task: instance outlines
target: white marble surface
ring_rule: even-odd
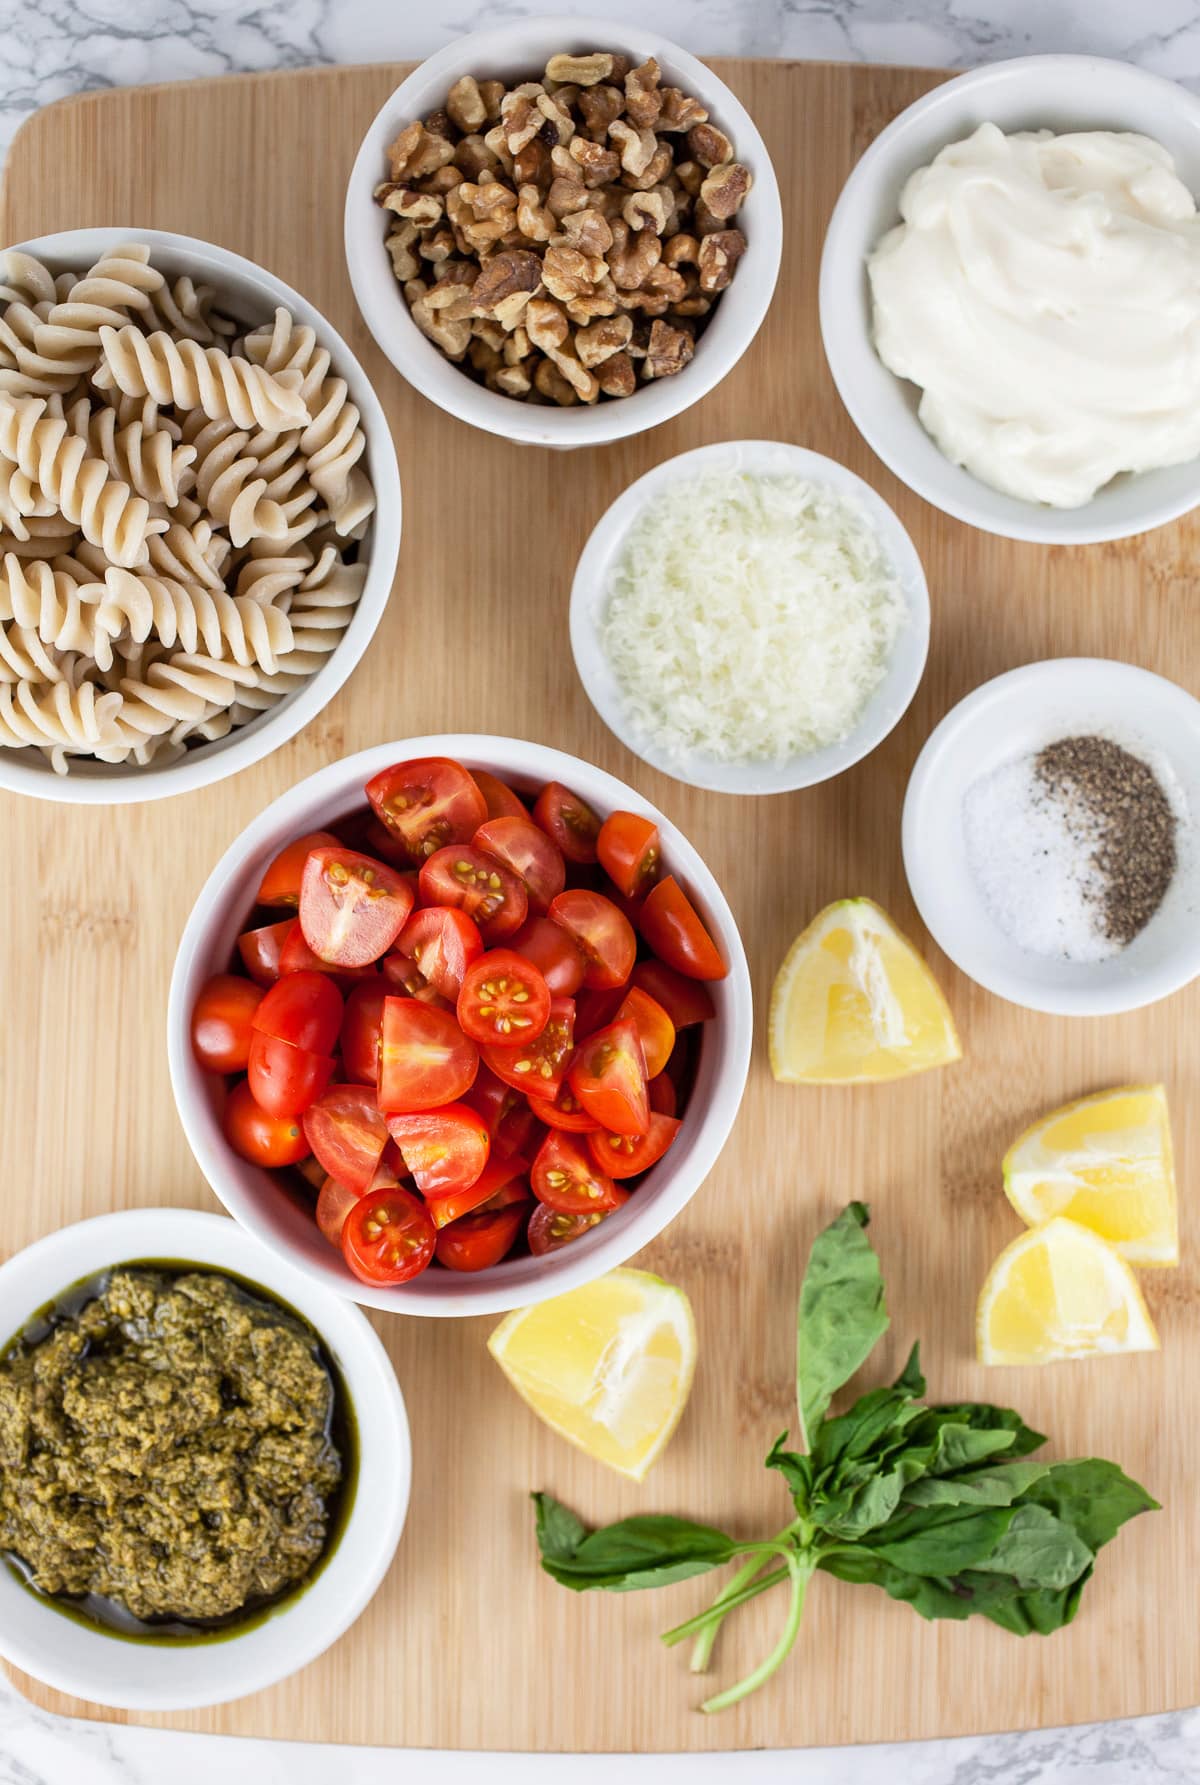
[[[430,5],[427,0],[0,0],[0,153],[28,113],[46,102],[81,89],[315,64],[419,57],[478,24],[557,8],[516,0]],[[1200,88],[1200,0],[620,0],[604,7],[559,1],[557,10],[637,17],[699,53],[847,59],[963,67],[1015,55],[1052,51],[1091,52],[1125,58]],[[611,1760],[414,1756],[183,1736],[65,1722],[37,1713],[0,1684],[0,1785],[209,1785],[215,1772],[226,1785],[323,1785],[336,1773],[358,1785],[381,1785],[404,1773],[440,1785],[551,1785],[598,1785],[614,1770]],[[1200,1711],[1094,1727],[931,1744],[738,1757],[740,1785],[1069,1785],[1169,1785],[1200,1780]],[[729,1761],[657,1759],[621,1763],[626,1778],[705,1785],[729,1778]]]

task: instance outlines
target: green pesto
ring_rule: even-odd
[[[24,1588],[71,1620],[120,1640],[175,1646],[230,1639],[280,1613],[308,1588],[332,1555],[352,1509],[357,1479],[357,1425],[343,1377],[313,1326],[285,1302],[233,1273],[155,1258],[122,1264],[75,1283],[37,1313],[0,1353],[0,1552]],[[81,1590],[80,1557],[58,1543],[53,1523],[41,1550],[39,1526],[23,1522],[20,1476],[11,1465],[30,1455],[27,1387],[36,1362],[67,1350],[66,1365],[87,1354],[90,1332],[97,1335],[101,1394],[109,1394],[106,1342],[116,1333],[116,1357],[112,1358],[112,1420],[112,1445],[126,1467],[137,1467],[137,1418],[146,1407],[135,1356],[130,1390],[128,1335],[149,1335],[152,1392],[180,1349],[200,1338],[203,1365],[230,1332],[267,1347],[250,1358],[231,1353],[232,1370],[270,1395],[280,1390],[280,1375],[312,1414],[306,1449],[288,1458],[291,1418],[283,1437],[268,1424],[268,1462],[260,1465],[253,1489],[272,1488],[270,1469],[294,1469],[312,1457],[311,1479],[295,1483],[308,1511],[275,1552],[269,1542],[241,1561],[274,1589],[242,1594],[211,1559],[228,1551],[218,1542],[183,1566],[169,1555],[140,1583],[134,1566],[127,1595]],[[225,1477],[242,1462],[236,1438],[222,1428],[243,1419],[244,1398],[227,1395],[227,1379],[221,1370],[221,1405],[211,1411],[214,1448],[225,1448]],[[169,1440],[172,1398],[162,1398],[151,1413],[159,1427],[159,1461],[153,1477],[155,1506],[170,1492],[170,1445],[166,1470],[161,1465],[162,1420]],[[157,1611],[163,1576],[195,1602],[195,1616]],[[204,1458],[205,1431],[182,1434],[182,1442],[202,1443],[200,1458],[191,1450],[191,1469],[180,1469],[184,1507],[195,1464]],[[196,1355],[180,1363],[180,1405],[194,1399]],[[163,1334],[144,1318],[149,1310],[180,1313],[185,1322]],[[64,1375],[62,1364],[47,1364],[42,1394],[62,1392]],[[22,1535],[41,1562],[41,1580],[13,1542]],[[75,1470],[67,1426],[64,1468]],[[107,1297],[125,1319],[107,1319]],[[80,1392],[79,1372],[70,1379],[70,1394]],[[120,1541],[120,1524],[111,1524],[112,1545]],[[139,1529],[131,1549],[146,1549]]]

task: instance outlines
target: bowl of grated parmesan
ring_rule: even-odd
[[[867,484],[838,462],[786,442],[732,441],[704,447],[665,461],[630,486],[599,520],[579,559],[572,590],[569,625],[576,667],[588,697],[606,724],[643,761],[682,782],[714,791],[763,795],[796,790],[836,776],[872,751],[898,723],[918,688],[929,645],[929,599],[922,566],[910,538],[892,510]]]

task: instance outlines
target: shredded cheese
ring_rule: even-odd
[[[783,760],[827,747],[847,737],[883,676],[908,611],[895,570],[863,505],[839,492],[799,477],[740,473],[708,474],[650,500],[631,528],[607,593],[599,632],[632,728],[675,759],[698,754],[721,762]]]

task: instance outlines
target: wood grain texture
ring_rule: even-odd
[[[546,1750],[670,1750],[895,1740],[1158,1711],[1200,1701],[1200,1634],[1188,1590],[1200,1559],[1194,1394],[1200,1371],[1195,1232],[1190,1210],[1200,990],[1121,1019],[1075,1023],[1017,1011],[957,977],[920,931],[902,875],[898,821],[906,777],[929,728],[973,685],[1013,665],[1054,654],[1113,655],[1200,684],[1191,570],[1197,530],[1186,522],[1126,544],[1051,550],[993,539],[940,516],[898,485],[861,443],[835,395],[819,345],[816,274],[826,217],[855,158],[883,124],[940,77],[927,72],[742,61],[721,66],[767,138],[788,204],[784,269],[767,325],[741,365],[700,406],[652,435],[571,456],[515,448],[455,423],[415,395],[377,352],[357,314],[341,259],[342,188],[362,129],[404,71],[395,67],[296,73],[82,97],[39,114],[19,135],[6,172],[3,241],[79,225],[140,224],[188,231],[249,255],[303,289],[343,330],[370,370],[396,433],[406,503],[396,592],[367,658],[321,718],[271,758],[216,788],[140,808],[64,808],[5,798],[0,955],[8,1011],[0,1042],[9,1152],[0,1241],[5,1252],[91,1212],[166,1202],[214,1206],[183,1141],[168,1086],[163,1030],[172,951],[194,895],[218,854],[264,804],[328,760],[379,741],[438,730],[513,732],[578,752],[637,785],[682,824],[726,888],[748,946],[760,1014],[785,946],[821,905],[838,895],[871,894],[922,942],[951,997],[967,1051],[963,1064],[915,1082],[846,1092],[777,1088],[769,1078],[761,1014],[745,1108],[719,1166],[683,1216],[641,1258],[692,1295],[703,1343],[693,1399],[670,1453],[644,1488],[620,1483],[549,1435],[504,1386],[483,1350],[488,1324],[377,1318],[409,1403],[416,1455],[412,1509],[394,1570],[359,1624],[324,1659],[273,1691],[220,1709],[152,1720],[192,1729],[331,1740]],[[763,1535],[783,1523],[787,1504],[758,1461],[792,1417],[792,1313],[802,1262],[814,1233],[851,1194],[870,1199],[895,1322],[873,1381],[921,1335],[934,1394],[1011,1399],[1064,1455],[1100,1453],[1117,1459],[1166,1503],[1107,1550],[1076,1625],[1051,1639],[1016,1639],[988,1626],[927,1625],[880,1594],[817,1578],[797,1653],[769,1689],[722,1719],[695,1715],[701,1687],[655,1634],[704,1602],[702,1584],[655,1595],[574,1597],[538,1573],[526,1491],[544,1485],[599,1521],[637,1510],[676,1510]],[[933,651],[917,702],[885,746],[834,784],[756,802],[691,792],[643,767],[607,733],[579,690],[567,650],[567,600],[574,561],[595,519],[629,481],[674,452],[737,435],[795,440],[846,461],[897,507],[926,563],[933,604]],[[1144,1277],[1164,1353],[1035,1371],[985,1373],[972,1359],[973,1301],[992,1256],[1016,1231],[997,1170],[1009,1139],[1051,1103],[1121,1081],[1164,1078],[1170,1089],[1183,1200],[1184,1269]],[[739,1614],[716,1656],[727,1681],[766,1652],[783,1608],[768,1599]],[[85,1711],[26,1681],[37,1703]]]

